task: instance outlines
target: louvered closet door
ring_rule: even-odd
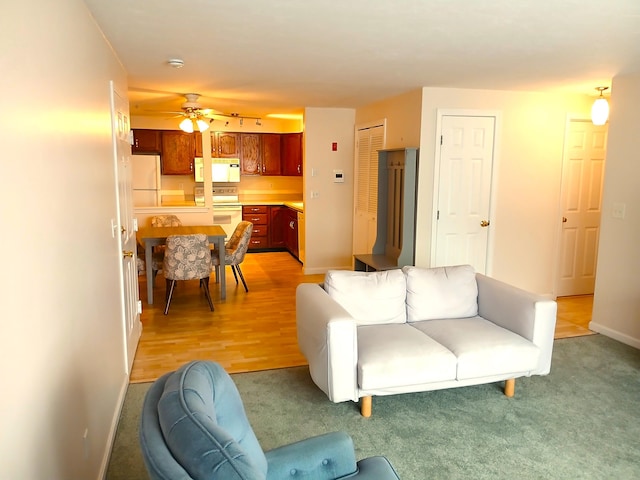
[[[357,130],[357,136],[355,166],[355,202],[353,237],[353,254],[371,253],[376,238],[377,224],[378,176],[378,150],[384,149],[384,136],[385,130],[383,125]]]

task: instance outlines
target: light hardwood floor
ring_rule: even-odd
[[[242,269],[249,288],[247,294],[241,284],[237,285],[229,266],[226,270],[227,298],[221,302],[218,286],[212,276],[210,286],[215,308],[214,312],[210,311],[205,297],[197,282],[178,282],[168,316],[164,316],[165,281],[160,273],[157,278],[154,293],[155,304],[146,304],[146,281],[144,276],[139,277],[143,313],[141,317],[143,328],[130,379],[132,383],[153,381],[166,372],[174,370],[186,362],[197,359],[215,360],[232,373],[307,365],[297,346],[295,319],[295,289],[300,282],[321,282],[325,275],[304,275],[301,264],[287,252],[247,253]],[[586,315],[591,313],[582,298],[566,297],[575,301],[560,299],[556,338],[588,334]]]
[[[165,281],[160,272],[156,280],[153,305],[146,304],[146,281],[144,276],[139,277],[143,313],[141,317],[143,328],[130,379],[132,383],[151,381],[189,361],[197,359],[215,360],[231,373],[305,365],[306,361],[297,346],[295,319],[295,289],[300,282],[322,282],[324,275],[304,275],[301,264],[286,252],[248,253],[241,267],[250,292],[245,292],[241,282],[237,286],[230,267],[226,267],[227,299],[221,302],[219,289],[212,275],[210,285],[215,311],[210,311],[204,294],[199,288],[198,281],[177,283],[168,315],[164,316]]]
[[[557,297],[558,310],[556,323],[555,336],[556,339],[596,334],[588,328],[592,317],[593,295],[582,295],[580,296]]]

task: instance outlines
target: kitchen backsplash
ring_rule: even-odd
[[[263,176],[241,176],[240,182],[236,184],[239,188],[239,194],[243,201],[251,201],[268,200],[272,198],[275,200],[289,200],[294,201],[302,198],[303,184],[303,177]],[[186,199],[193,199],[193,191],[195,182],[192,176],[170,175],[163,175],[161,178],[161,189],[174,192],[177,191],[183,191]]]

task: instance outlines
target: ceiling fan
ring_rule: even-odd
[[[178,126],[185,132],[190,133],[196,131],[204,132],[209,128],[209,124],[217,117],[238,118],[241,126],[245,118],[256,120],[256,125],[261,125],[261,118],[257,117],[241,115],[237,113],[232,113],[228,114],[220,112],[210,108],[205,108],[198,102],[199,94],[192,93],[184,94],[186,101],[181,106],[182,112],[166,112],[169,113],[175,113],[184,117]]]
[[[213,109],[207,108],[202,108],[201,104],[198,102],[199,94],[189,93],[184,95],[186,100],[181,106],[182,112],[171,112],[174,113],[178,113],[184,117],[185,117],[180,123],[179,128],[188,133],[193,133],[196,129],[201,132],[207,131],[212,120],[211,114],[217,113]]]

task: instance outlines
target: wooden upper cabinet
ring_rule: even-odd
[[[281,150],[282,172],[282,176],[301,176],[303,172],[302,171],[302,133],[287,133],[281,135]]]
[[[161,138],[161,131],[148,129],[132,129],[133,137],[132,154],[160,154],[162,149]]]
[[[266,134],[262,134],[262,164],[261,175],[281,175],[281,134],[268,133]]]
[[[225,158],[240,158],[240,134],[232,132],[212,132],[211,136],[212,152],[212,157]]]
[[[194,171],[195,141],[193,134],[189,134],[181,131],[162,131],[162,143],[161,170],[163,175],[192,175]]]
[[[250,175],[261,174],[262,156],[262,149],[261,134],[253,133],[240,133],[241,157],[241,174]]]

